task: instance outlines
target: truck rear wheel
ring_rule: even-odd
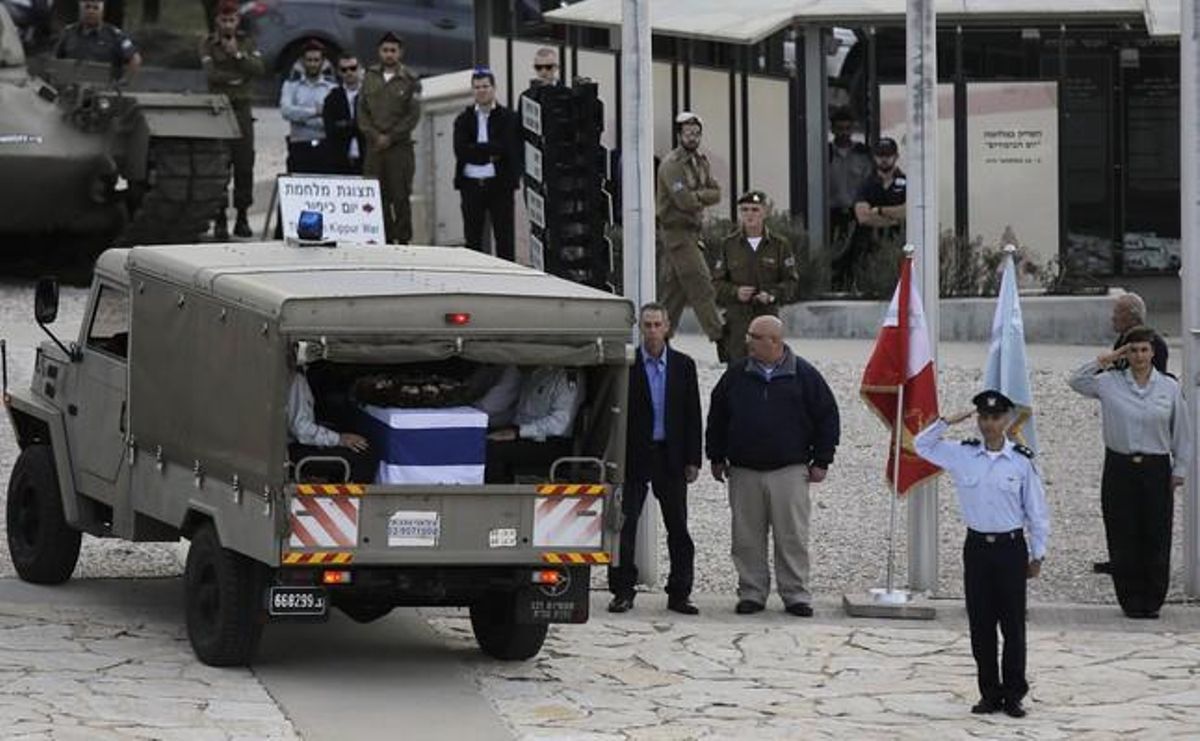
[[[69,579],[77,564],[81,543],[81,533],[66,523],[52,449],[48,445],[38,444],[26,447],[19,456],[13,468],[7,489],[6,526],[9,551],[16,571],[22,580],[38,584],[61,584]]]
[[[205,522],[192,537],[184,572],[186,621],[189,640],[196,655],[203,663],[212,666],[238,666],[250,664],[262,632],[263,622],[259,620],[261,588],[264,583],[259,566],[252,559],[223,547],[213,525]]]
[[[493,658],[508,661],[519,661],[531,658],[539,653],[544,643],[548,630],[548,624],[523,624],[515,622],[515,597],[510,594],[490,595],[470,606],[471,625],[477,642],[484,653]]]

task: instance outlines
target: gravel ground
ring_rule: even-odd
[[[827,596],[884,584],[889,500],[882,475],[887,453],[883,428],[858,397],[857,386],[871,342],[805,341],[796,346],[830,381],[842,413],[842,443],[828,480],[814,489],[812,536],[814,593]],[[1068,370],[1094,354],[1094,348],[1031,346],[1042,453],[1039,457],[1051,507],[1053,531],[1044,575],[1030,584],[1030,599],[1051,602],[1114,602],[1110,580],[1091,573],[1090,564],[1104,556],[1102,523],[1099,514],[1099,476],[1102,454],[1097,404],[1078,397],[1065,386]],[[697,550],[697,592],[732,594],[737,582],[729,555],[729,517],[726,490],[705,471],[691,490],[690,523]],[[170,575],[180,572],[179,547],[171,545],[126,543],[86,537],[77,577]],[[9,340],[9,377],[13,386],[27,385],[34,346],[43,337],[31,320],[32,290],[27,283],[0,283],[0,333]],[[977,388],[984,350],[981,346],[949,344],[942,346],[939,389],[944,410],[961,409]],[[951,486],[940,485],[940,596],[961,596],[960,525]],[[684,336],[676,344],[697,358],[704,404],[721,371],[709,346],[698,336]],[[71,339],[83,309],[85,294],[81,289],[63,288],[58,332]],[[0,486],[4,491],[17,450],[6,419],[0,427]],[[897,586],[906,584],[906,506],[898,507],[896,538]],[[1174,541],[1172,590],[1169,599],[1180,601],[1182,528],[1177,510]],[[6,548],[0,548],[0,577],[13,575]],[[660,582],[668,571],[665,543],[660,529]],[[603,586],[603,571],[596,569],[596,584]]]

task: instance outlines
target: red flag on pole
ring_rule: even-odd
[[[914,436],[938,417],[936,380],[927,325],[920,296],[912,280],[912,257],[906,257],[902,262],[900,278],[861,381],[860,393],[869,407],[892,432],[886,476],[897,495],[903,495],[912,487],[940,472],[939,468],[916,455],[913,445]],[[899,441],[896,436],[898,426],[900,430]],[[895,457],[899,446],[899,461]],[[903,424],[896,425],[899,417]]]

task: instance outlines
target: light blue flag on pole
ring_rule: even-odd
[[[1009,430],[1009,437],[1036,452],[1037,443],[1023,326],[1014,261],[1011,252],[1005,256],[1002,279],[992,326],[991,342],[985,370],[984,388],[1000,391],[1016,405],[1016,416]]]

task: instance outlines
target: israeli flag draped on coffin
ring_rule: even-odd
[[[379,458],[378,484],[482,484],[484,480],[488,415],[470,406],[439,408],[389,408],[365,405],[363,409],[370,421],[372,446]]]

